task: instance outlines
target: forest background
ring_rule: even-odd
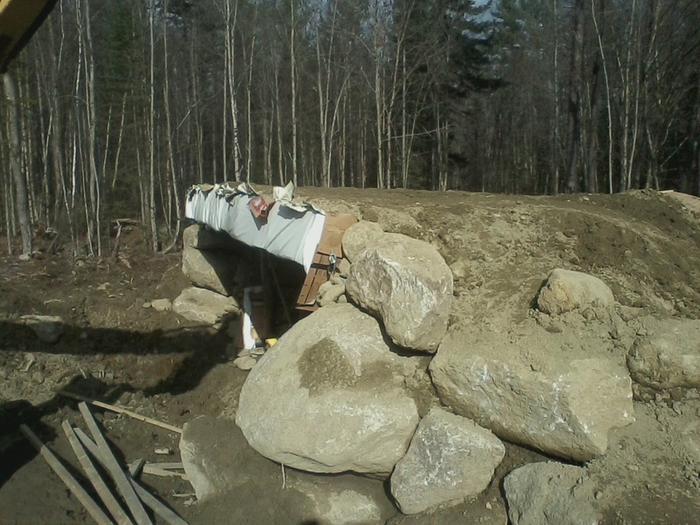
[[[700,1],[687,0],[61,0],[4,78],[0,109],[0,231],[7,253],[14,252],[21,227],[62,236],[76,254],[107,255],[116,219],[134,219],[144,225],[149,245],[155,252],[173,246],[181,230],[184,195],[191,184],[229,180],[255,183],[424,189],[543,194],[566,192],[619,192],[637,188],[673,189],[700,195]],[[20,197],[28,194],[25,222]]]

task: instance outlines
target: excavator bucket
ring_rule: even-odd
[[[5,72],[9,64],[27,43],[46,18],[58,0],[0,0],[0,73]]]

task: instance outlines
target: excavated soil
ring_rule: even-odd
[[[57,393],[62,389],[126,406],[143,414],[180,426],[199,414],[233,417],[246,374],[231,365],[230,337],[225,330],[193,325],[171,312],[157,312],[143,304],[159,298],[174,299],[188,283],[181,273],[179,254],[149,256],[141,238],[123,239],[120,259],[76,259],[62,253],[20,262],[14,257],[0,256],[0,524],[90,523],[88,515],[18,432],[20,422],[29,426],[78,473],[79,469],[61,429],[62,421],[80,422],[75,402]],[[403,233],[435,244],[455,275],[455,301],[450,323],[468,332],[499,331],[508,336],[542,326],[562,345],[575,344],[592,353],[604,352],[624,363],[624,352],[634,336],[635,320],[645,316],[700,319],[700,223],[689,205],[675,198],[649,191],[612,196],[533,197],[403,191],[302,189],[301,197],[331,212],[349,212],[381,224],[386,231]],[[589,463],[588,470],[598,489],[596,498],[604,512],[604,524],[698,523],[700,512],[700,401],[696,391],[662,394],[635,401],[636,423],[612,432],[608,454]],[[211,504],[195,504],[188,482],[173,478],[143,477],[147,485],[191,523],[223,523],[227,516],[246,516],[246,523],[285,523],[295,498],[274,499],[275,512],[255,510],[259,494],[268,485],[282,483],[281,473],[265,475],[258,485]],[[614,319],[599,319],[587,312],[552,320],[530,309],[539,288],[551,269],[559,267],[596,274],[611,287],[619,304]],[[396,515],[390,523],[505,523],[506,505],[502,493],[502,478],[517,465],[548,459],[541,454],[507,443],[508,452],[490,487],[481,496],[456,507],[414,517]],[[116,414],[97,412],[108,437],[123,460],[178,461],[177,435]],[[15,319],[24,314],[61,315],[68,326],[57,345],[42,343]],[[155,454],[156,447],[173,449],[170,460]]]

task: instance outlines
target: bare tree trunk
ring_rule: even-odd
[[[149,5],[149,32],[150,54],[150,98],[149,131],[148,139],[149,145],[149,189],[148,202],[149,222],[151,233],[151,247],[154,253],[158,251],[159,244],[156,217],[155,194],[155,85],[155,41],[154,34],[155,0],[150,0]]]
[[[608,123],[608,190],[611,195],[613,192],[613,147],[614,149],[613,134],[612,100],[608,69],[604,46],[603,45],[603,36],[598,24],[596,12],[595,0],[591,0],[591,5],[593,21],[596,33],[603,70],[606,90],[606,100]],[[601,0],[601,11],[605,11],[605,0]]]
[[[246,87],[246,105],[247,125],[246,148],[246,161],[245,180],[250,181],[253,167],[253,124],[252,107],[253,75],[256,37],[254,35],[251,41],[250,54],[248,64],[248,75]]]
[[[9,111],[9,123],[10,139],[9,143],[10,165],[16,192],[16,200],[22,243],[22,255],[31,257],[32,249],[32,234],[29,216],[29,207],[27,190],[24,176],[21,170],[20,159],[19,120],[19,110],[17,96],[17,91],[14,80],[8,71],[3,76],[4,89]]]
[[[291,9],[290,17],[291,21],[290,25],[291,29],[290,34],[290,65],[291,87],[292,137],[292,179],[295,186],[298,185],[297,157],[298,156],[297,131],[297,120],[296,116],[297,102],[296,89],[297,91],[296,57],[295,43],[296,37],[296,22],[295,1],[293,0],[290,3]]]
[[[381,72],[381,60],[377,49],[375,52],[375,79],[374,83],[375,97],[376,123],[377,164],[377,188],[384,188],[384,171],[383,148],[383,118],[384,114],[383,103],[383,94]]]
[[[281,103],[279,89],[279,72],[276,64],[273,72],[274,76],[275,90],[275,98],[274,102],[277,137],[277,166],[280,187],[285,185],[285,174],[282,137]]]
[[[552,0],[553,4],[554,20],[554,50],[553,57],[554,91],[553,95],[554,101],[554,135],[552,149],[552,154],[554,170],[554,175],[552,185],[552,192],[555,196],[559,193],[560,183],[560,160],[559,156],[560,146],[560,114],[559,95],[560,91],[559,86],[559,24],[558,7],[560,0]]]
[[[172,189],[171,193],[174,200],[176,219],[175,229],[171,234],[171,244],[163,251],[166,253],[173,249],[179,239],[182,220],[182,212],[180,203],[179,186],[177,180],[173,147],[172,142],[172,129],[170,105],[169,73],[168,68],[168,51],[167,26],[166,17],[163,18],[163,26],[164,84],[163,88],[164,108],[166,116],[166,136],[167,154],[168,158],[167,162],[171,178]],[[168,2],[165,0],[164,7],[167,14]]]
[[[568,166],[567,191],[571,193],[579,191],[578,169],[579,165],[579,149],[581,141],[581,94],[583,59],[583,36],[584,31],[583,12],[583,0],[575,0],[574,5],[572,43],[573,48],[571,60],[570,75],[569,110],[569,153]]]

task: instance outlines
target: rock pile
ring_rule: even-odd
[[[351,264],[320,289],[320,309],[296,324],[256,363],[242,388],[235,420],[247,442],[262,455],[278,463],[312,473],[356,473],[388,480],[395,505],[405,514],[417,514],[455,505],[492,487],[506,450],[503,440],[533,448],[549,456],[583,463],[606,454],[612,431],[634,423],[633,381],[655,390],[699,387],[700,324],[688,321],[660,322],[629,336],[610,288],[596,276],[560,269],[553,270],[536,296],[529,317],[510,326],[476,328],[453,320],[453,274],[435,246],[400,234],[384,232],[378,225],[361,221],[347,231],[343,240],[344,258]],[[513,524],[546,523],[597,523],[600,517],[586,469],[554,462],[527,465],[508,473],[504,484],[510,519]],[[579,342],[570,319],[576,319],[583,331],[590,322],[610,323],[610,346],[602,348],[594,337]]]
[[[197,223],[186,228],[183,233],[182,271],[194,286],[184,290],[172,303],[172,311],[193,322],[211,325],[219,324],[229,318],[237,316],[240,312],[240,308],[234,296],[240,281],[242,266],[240,251],[235,242],[225,234],[213,231]],[[155,300],[150,305],[155,308]]]

